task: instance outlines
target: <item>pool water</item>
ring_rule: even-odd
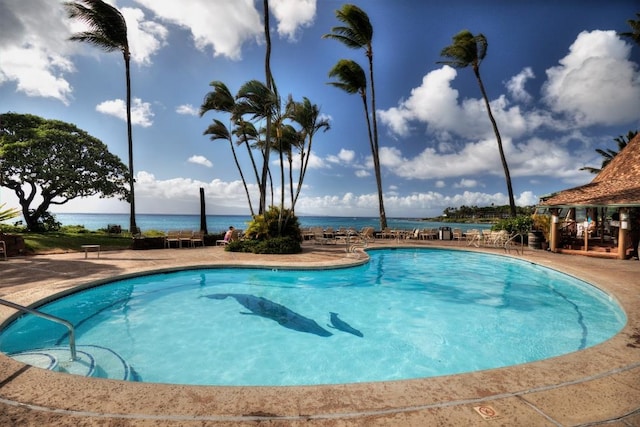
[[[182,271],[136,277],[82,291],[40,307],[42,311],[69,320],[75,325],[77,345],[101,345],[122,356],[144,382],[215,385],[291,385],[332,384],[406,379],[453,374],[525,363],[580,350],[607,340],[618,332],[627,321],[623,311],[607,294],[584,282],[555,271],[520,260],[493,255],[434,249],[370,249],[370,262],[362,266],[332,270],[287,270],[239,268],[219,268]],[[25,314],[0,333],[0,350],[9,354],[32,349],[68,345],[66,328]]]

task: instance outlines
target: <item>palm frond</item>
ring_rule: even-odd
[[[365,93],[367,84],[365,72],[359,64],[352,60],[341,59],[329,72],[329,77],[334,77],[339,80],[335,82],[329,82],[328,84],[341,89],[350,94],[361,93]]]
[[[121,50],[126,54],[129,52],[126,21],[121,13],[114,7],[100,0],[81,0],[78,2],[65,2],[64,6],[67,12],[68,17],[72,19],[76,19],[86,24],[90,28],[86,31],[74,34],[69,39],[75,41],[87,42],[108,51]]]
[[[345,24],[345,26],[337,26],[332,28],[331,33],[321,36],[324,38],[333,39],[342,43],[347,47],[356,49],[363,48],[369,50],[373,37],[373,27],[367,15],[363,10],[352,4],[345,4],[342,8],[336,11],[336,15],[337,19]]]

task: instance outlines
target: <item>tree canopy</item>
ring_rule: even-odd
[[[127,167],[118,157],[110,153],[104,143],[72,124],[56,120],[50,120],[28,114],[7,113],[0,115],[0,185],[14,191],[19,201],[28,230],[36,231],[41,229],[40,220],[47,213],[50,205],[62,205],[75,198],[99,195],[103,197],[118,196],[125,200],[129,194],[126,185],[129,176]]]

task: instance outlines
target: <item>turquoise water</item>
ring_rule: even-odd
[[[200,228],[200,215],[193,215],[137,214],[136,223],[143,231],[152,230],[166,231],[173,229],[188,229],[192,230]],[[54,216],[62,225],[83,225],[89,230],[105,229],[109,224],[119,225],[124,229],[129,229],[129,214],[83,214],[59,213]],[[316,226],[337,228],[342,227],[352,227],[358,229],[371,226],[379,230],[379,217],[341,217],[319,216],[300,216],[299,220],[302,227],[309,227]],[[491,224],[456,224],[424,221],[414,218],[388,218],[388,227],[402,229],[425,228],[437,228],[441,226],[458,227],[464,230],[472,228],[481,229],[489,229]],[[210,233],[225,231],[231,225],[238,229],[245,229],[250,220],[250,216],[234,215],[207,215],[207,228]]]
[[[287,385],[347,383],[429,377],[501,367],[548,358],[593,346],[615,335],[627,321],[623,312],[606,294],[585,283],[555,271],[515,259],[492,255],[433,249],[370,249],[371,261],[365,265],[346,269],[318,271],[226,268],[194,270],[138,277],[86,290],[43,306],[43,311],[69,320],[75,325],[78,345],[100,345],[112,349],[133,367],[143,382],[220,385]],[[22,317],[0,334],[0,350],[7,353],[67,344],[66,329],[29,315]]]

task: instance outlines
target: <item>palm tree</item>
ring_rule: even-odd
[[[265,74],[266,88],[270,91],[275,91],[275,86],[270,66],[271,50],[270,26],[269,19],[269,4],[268,0],[263,0],[263,6],[264,28],[266,51],[265,49]],[[269,174],[269,161],[271,144],[268,140],[264,146],[263,156],[264,160],[261,179],[260,197],[259,214],[264,214],[266,211],[266,189],[267,177]],[[271,116],[270,114],[266,116],[266,138],[269,139],[271,136]]]
[[[81,0],[77,2],[68,2],[64,3],[69,18],[78,19],[88,25],[89,30],[71,35],[70,40],[89,43],[98,47],[107,52],[112,52],[118,50],[122,52],[124,58],[126,78],[126,108],[128,143],[130,197],[129,195],[130,209],[130,231],[135,234],[137,230],[135,215],[133,152],[131,106],[130,55],[127,34],[127,26],[123,15],[114,7],[100,0]]]
[[[215,89],[206,95],[203,103],[200,108],[200,118],[210,110],[225,112],[230,114],[233,121],[236,107],[235,99],[225,84],[219,81],[214,81],[209,84]],[[254,216],[254,212],[246,180],[237,156],[231,132],[227,126],[218,119],[214,119],[212,124],[204,131],[204,135],[210,135],[211,140],[223,139],[228,141],[230,146],[235,163],[241,177],[247,198],[251,215]]]
[[[441,56],[451,59],[448,61],[442,61],[437,63],[447,64],[455,68],[465,68],[471,65],[479,85],[496,138],[505,175],[508,193],[511,217],[515,217],[517,215],[510,174],[499,131],[491,110],[489,100],[481,78],[479,68],[481,62],[486,55],[488,44],[486,38],[482,33],[475,36],[467,30],[463,30],[453,37],[453,44],[442,49]]]
[[[611,149],[602,150],[604,149],[596,149],[595,151],[603,157],[603,159],[600,168],[591,167],[587,166],[580,168],[580,170],[589,171],[590,173],[597,174],[601,172],[619,152],[627,146],[628,142],[632,140],[636,136],[638,132],[636,131],[629,131],[626,136],[621,135],[614,139],[618,147],[618,152]]]
[[[337,19],[345,24],[344,26],[337,26],[332,28],[330,34],[323,35],[323,38],[329,38],[339,41],[349,48],[358,49],[364,49],[369,63],[369,75],[371,87],[371,107],[373,127],[371,142],[371,147],[378,192],[381,229],[387,228],[386,214],[384,207],[381,173],[380,169],[378,136],[376,112],[376,103],[373,64],[373,50],[372,46],[373,34],[373,28],[368,16],[363,10],[352,4],[344,4],[342,8],[336,11],[336,15]],[[365,81],[365,91],[366,89],[366,79]],[[367,120],[369,124],[369,118]]]
[[[288,114],[290,118],[301,126],[301,134],[299,140],[300,145],[297,147],[300,153],[301,161],[299,178],[295,196],[292,199],[292,204],[291,209],[293,211],[301,190],[308,166],[311,153],[314,135],[321,130],[326,131],[330,129],[330,124],[328,120],[320,117],[320,109],[316,104],[312,104],[306,96],[301,102],[289,102],[287,106]],[[308,143],[305,149],[305,139]]]
[[[626,37],[630,39],[640,46],[640,17],[640,13],[636,13],[636,15],[639,19],[637,20],[627,20],[627,22],[633,31],[627,32],[622,32],[618,34],[621,36]]]

